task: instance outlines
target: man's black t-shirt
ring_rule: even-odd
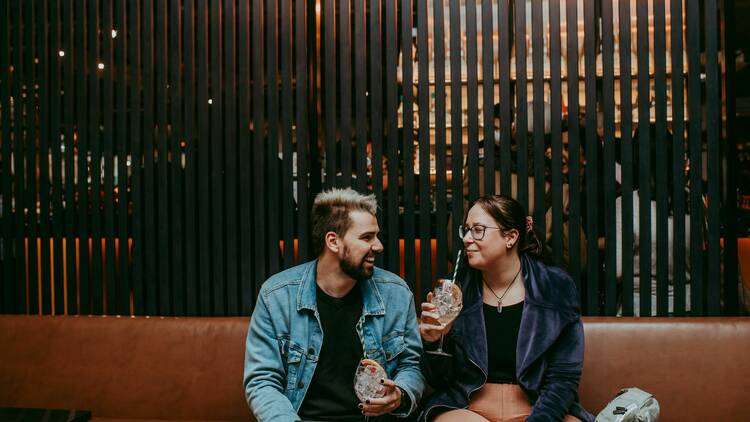
[[[355,371],[363,353],[359,337],[356,331],[356,325],[362,313],[363,302],[361,289],[358,283],[347,295],[341,298],[330,297],[318,286],[316,295],[317,305],[323,332],[323,342],[315,372],[298,413],[303,420],[328,421],[358,421],[365,419],[358,407],[359,401],[355,394],[353,384]]]

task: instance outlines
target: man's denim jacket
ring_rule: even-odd
[[[261,288],[252,317],[246,341],[244,384],[246,400],[258,421],[299,421],[297,413],[314,374],[322,344],[324,340],[316,304],[316,260],[288,269],[269,278]],[[425,381],[420,369],[422,346],[417,323],[413,295],[404,281],[393,273],[375,267],[372,278],[362,281],[363,311],[356,328],[363,345],[363,356],[378,361],[386,370],[389,377],[408,394],[412,407],[406,412],[394,416],[406,417],[415,410],[425,387]]]

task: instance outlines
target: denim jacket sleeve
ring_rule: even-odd
[[[583,327],[580,317],[571,323],[563,330],[555,343],[548,352],[546,358],[547,366],[544,373],[538,399],[534,403],[531,414],[526,421],[538,421],[563,420],[577,397],[578,386],[582,372],[584,353],[584,340]]]
[[[414,305],[413,296],[409,294],[410,300],[410,304],[407,316],[404,339],[406,344],[405,350],[400,355],[396,374],[393,381],[407,393],[411,402],[411,406],[406,413],[393,413],[394,416],[401,418],[407,417],[415,411],[419,403],[425,388],[425,380],[420,367],[422,352],[422,344],[418,328],[416,317],[416,313]]]
[[[273,421],[298,421],[299,417],[288,398],[283,394],[286,376],[281,354],[278,344],[271,315],[263,295],[260,294],[251,320],[246,342],[244,374],[244,387],[246,400],[251,410],[258,422]]]

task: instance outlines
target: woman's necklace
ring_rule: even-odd
[[[519,266],[519,269],[512,280],[509,285],[500,297],[494,291],[489,285],[482,275],[482,279],[485,285],[492,293],[496,297],[497,301],[497,312],[500,313],[502,312],[502,301],[504,297],[515,282],[519,275],[521,271],[522,266]]]

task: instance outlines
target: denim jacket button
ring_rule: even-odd
[[[388,352],[385,354],[386,358],[386,359],[390,360],[391,358],[391,354],[392,353]]]
[[[315,353],[315,349],[311,347],[308,350],[308,354],[310,355],[314,355]]]
[[[302,388],[304,387],[304,383],[303,381],[299,381],[297,385],[297,387],[301,389]]]

